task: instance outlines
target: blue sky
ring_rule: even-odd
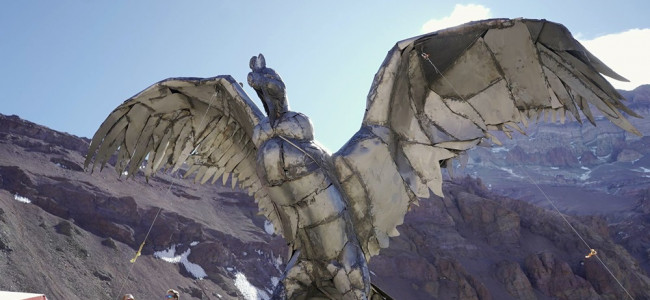
[[[389,1],[109,1],[5,1],[0,12],[0,114],[15,114],[30,121],[79,136],[90,137],[109,113],[126,99],[159,80],[182,76],[209,77],[228,74],[245,83],[249,57],[263,52],[269,65],[282,76],[287,86],[291,109],[307,114],[315,125],[316,139],[334,152],[359,128],[365,105],[365,99],[374,75],[389,49],[399,40],[421,34],[424,23],[450,27],[461,18],[514,17],[543,18],[564,24],[598,56],[620,73],[633,81],[630,86],[617,86],[627,89],[650,82],[646,74],[650,67],[646,53],[650,53],[650,20],[647,16],[650,6],[646,1]],[[248,89],[249,95],[255,99],[255,93]]]

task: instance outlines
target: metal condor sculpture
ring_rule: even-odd
[[[371,285],[367,261],[390,243],[388,238],[399,234],[397,230],[410,206],[433,193],[442,197],[441,167],[449,166],[452,159],[487,139],[499,143],[489,131],[524,132],[519,125],[546,116],[564,121],[566,116],[581,120],[580,111],[593,124],[591,105],[620,128],[641,135],[620,112],[639,117],[621,103],[622,97],[601,75],[626,80],[602,63],[575,40],[564,26],[543,20],[511,19],[493,19],[475,22],[401,41],[391,49],[376,75],[368,96],[366,111],[361,127],[339,151],[330,156],[314,142],[312,125],[305,115],[289,110],[284,82],[273,69],[267,68],[263,55],[251,58],[248,82],[262,100],[266,116],[258,109],[232,77],[194,78],[171,78],[157,83],[124,102],[111,113],[93,137],[85,164],[102,165],[117,151],[116,171],[134,174],[146,158],[145,175],[152,176],[161,168],[177,169],[185,162],[200,183],[227,179],[254,197],[262,214],[266,216],[285,239],[293,253],[274,297],[292,299],[382,299],[385,295]]]

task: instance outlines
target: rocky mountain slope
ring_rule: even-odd
[[[462,175],[468,174],[479,177],[495,193],[525,200],[540,206],[551,209],[553,203],[563,212],[575,215],[596,215],[605,219],[614,233],[613,238],[625,245],[636,245],[627,247],[640,262],[646,271],[650,271],[650,244],[646,233],[649,223],[641,221],[647,217],[648,188],[650,183],[650,85],[643,85],[632,91],[621,91],[628,100],[627,105],[643,117],[629,119],[645,136],[639,137],[626,132],[613,125],[602,116],[596,116],[596,127],[586,124],[582,126],[575,122],[563,124],[541,123],[532,125],[527,136],[514,134],[512,139],[503,138],[503,147],[481,148],[470,151],[467,168],[455,171]]]
[[[471,155],[472,163],[444,185],[445,198],[431,197],[410,212],[400,229],[401,235],[391,240],[391,246],[371,261],[372,280],[396,299],[630,299],[650,299],[648,224],[650,220],[650,193],[646,171],[649,139],[629,137],[601,124],[596,129],[565,124],[561,130],[540,126],[523,142],[515,140],[496,150],[480,149]],[[282,239],[269,233],[269,224],[256,214],[258,208],[251,198],[220,183],[200,185],[174,174],[160,174],[147,182],[141,175],[129,180],[120,179],[111,166],[93,173],[84,172],[82,164],[89,140],[51,130],[16,117],[0,115],[0,290],[43,292],[51,299],[118,299],[121,294],[132,293],[139,299],[158,299],[169,287],[181,290],[184,299],[266,299],[283,268],[288,253]],[[566,214],[565,219],[554,210],[548,209],[528,177],[548,194]],[[633,106],[649,104],[647,89],[631,96]],[[589,251],[585,243],[599,252],[596,257],[584,258]],[[142,256],[130,263],[143,240]],[[565,137],[553,146],[550,142],[561,138],[548,136],[555,132]],[[462,172],[480,175],[480,180],[465,176]],[[524,165],[524,172],[512,167]],[[596,158],[589,160],[588,151]]]

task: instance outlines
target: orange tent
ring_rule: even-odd
[[[47,300],[47,299],[44,294],[25,293],[15,292],[0,291],[0,299],[5,300]]]

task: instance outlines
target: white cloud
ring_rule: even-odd
[[[593,54],[612,69],[623,77],[627,78],[631,82],[622,82],[612,79],[608,80],[618,89],[631,90],[643,84],[650,84],[650,59],[648,55],[650,52],[650,27],[643,29],[633,29],[620,33],[604,35],[590,40],[580,40],[581,43]]]
[[[428,21],[422,26],[421,31],[422,33],[426,33],[463,24],[472,21],[486,19],[491,17],[490,9],[481,5],[473,4],[461,5],[463,4],[456,4],[451,14],[451,15],[438,19],[433,19]]]

